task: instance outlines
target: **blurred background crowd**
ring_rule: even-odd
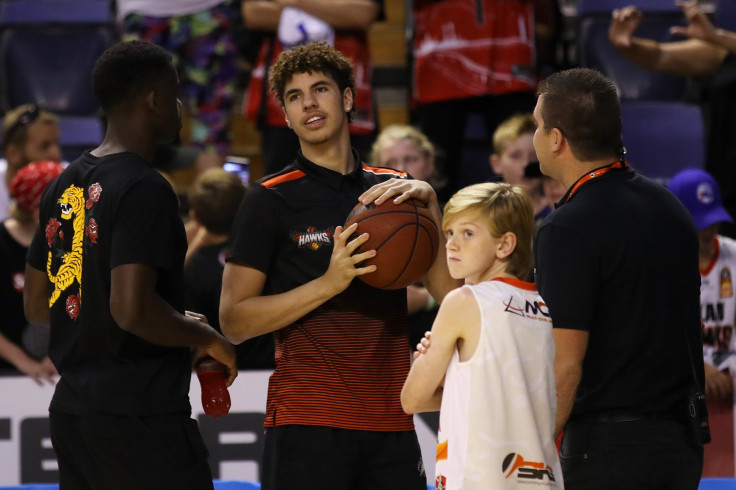
[[[184,119],[179,141],[160,147],[154,165],[168,177],[179,196],[191,246],[186,263],[191,309],[206,312],[216,326],[220,279],[232,220],[248,184],[292,162],[299,144],[267,86],[268,66],[284,48],[315,40],[331,43],[351,58],[356,68],[356,113],[351,128],[351,141],[366,164],[400,169],[433,184],[442,203],[463,186],[495,179],[525,186],[532,197],[537,220],[549,214],[566,189],[540,173],[532,141],[537,83],[547,75],[568,67],[585,66],[599,69],[617,83],[622,103],[624,156],[635,169],[665,185],[683,168],[702,168],[716,179],[725,209],[733,216],[736,209],[736,143],[731,134],[736,127],[736,45],[729,36],[736,27],[736,0],[704,0],[698,3],[665,0],[0,0],[0,111],[3,115],[0,169],[0,251],[2,274],[0,303],[5,314],[0,331],[0,366],[42,380],[52,380],[56,373],[44,355],[44,331],[26,325],[22,310],[23,258],[36,222],[39,194],[60,168],[47,162],[68,162],[101,142],[105,122],[91,89],[90,69],[102,50],[119,40],[142,39],[161,45],[171,53],[179,70]],[[408,291],[417,337],[430,325],[436,305],[421,287]],[[271,342],[241,344],[242,369],[272,367]],[[733,223],[724,219],[719,233],[735,237]]]

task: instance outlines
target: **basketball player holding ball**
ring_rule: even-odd
[[[283,52],[272,66],[269,84],[283,108],[287,123],[299,137],[301,150],[289,166],[255,183],[245,198],[233,228],[233,246],[224,271],[220,313],[222,330],[234,344],[273,331],[277,366],[269,381],[265,426],[266,431],[261,480],[263,489],[426,489],[426,479],[411,415],[404,414],[400,402],[401,389],[410,367],[405,289],[377,289],[353,278],[373,272],[376,266],[359,267],[361,262],[375,255],[375,250],[353,252],[370,238],[360,232],[358,223],[343,229],[342,225],[355,204],[402,202],[413,197],[430,208],[436,224],[442,220],[436,194],[428,183],[411,179],[404,173],[364,165],[351,147],[348,128],[356,96],[352,63],[329,45],[312,43]],[[447,292],[459,284],[448,274],[444,253],[439,254],[423,281],[439,303]]]

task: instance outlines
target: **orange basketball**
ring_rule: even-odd
[[[358,223],[357,234],[368,233],[370,236],[367,242],[359,247],[355,253],[375,249],[376,256],[361,263],[361,267],[375,264],[378,268],[374,272],[358,276],[362,281],[371,286],[383,289],[398,289],[403,288],[417,281],[429,270],[437,255],[439,243],[438,229],[427,207],[421,202],[415,199],[410,199],[395,205],[392,200],[377,206],[373,203],[367,206],[360,204],[355,207],[348,216],[345,227]]]

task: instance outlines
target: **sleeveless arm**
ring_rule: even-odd
[[[468,288],[460,288],[449,293],[440,308],[433,326],[431,343],[426,353],[419,355],[413,364],[401,393],[402,407],[407,414],[439,410],[441,405],[443,390],[444,378],[459,341],[465,341],[473,329],[477,333],[480,329],[480,312],[476,299]]]

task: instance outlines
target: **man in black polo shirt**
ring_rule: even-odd
[[[319,489],[342,490],[369,489],[426,490],[426,481],[411,416],[404,413],[400,404],[400,392],[409,370],[409,353],[406,290],[377,290],[354,278],[376,269],[357,265],[375,254],[374,250],[352,255],[368,236],[350,237],[359,227],[341,227],[354,205],[416,198],[426,203],[439,224],[441,216],[436,195],[427,182],[409,179],[406,173],[361,164],[357,152],[351,149],[348,127],[355,101],[355,84],[352,66],[346,57],[326,44],[307,44],[282,53],[271,70],[271,86],[283,108],[287,122],[299,137],[301,150],[293,163],[255,183],[246,195],[233,227],[233,246],[224,271],[220,315],[223,332],[235,343],[273,331],[277,369],[270,378],[266,411],[266,433],[262,472],[263,490]],[[424,283],[438,301],[457,283],[449,277],[444,253],[440,253]]]
[[[181,127],[178,77],[169,53],[152,43],[133,41],[115,44],[103,53],[93,70],[93,87],[107,118],[107,130],[102,145],[83,154],[49,185],[42,197],[39,228],[28,252],[25,289],[26,314],[30,322],[51,325],[50,356],[60,375],[49,410],[51,440],[59,463],[60,489],[213,489],[206,450],[188,401],[192,360],[209,355],[227,365],[229,385],[237,374],[234,347],[201,318],[185,313],[182,271],[187,244],[176,195],[171,186],[152,166],[155,144],[173,140]]]
[[[573,69],[554,74],[540,84],[538,101],[534,113],[538,126],[533,140],[543,173],[562,182],[568,191],[539,229],[535,245],[538,288],[552,315],[554,326],[558,399],[556,431],[565,430],[561,448],[563,473],[566,489],[629,490],[642,488],[697,489],[702,469],[702,447],[692,438],[684,415],[688,394],[703,384],[702,344],[700,340],[698,242],[696,229],[686,209],[663,187],[639,175],[622,160],[620,107],[614,84],[598,72],[587,69]]]

